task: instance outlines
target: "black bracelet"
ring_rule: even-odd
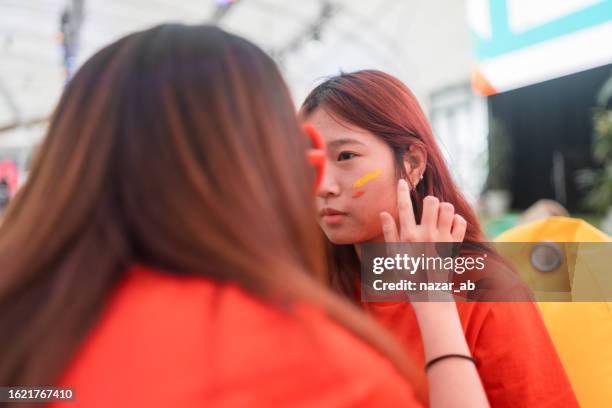
[[[476,365],[478,365],[477,364],[476,360],[472,357],[467,355],[457,354],[446,354],[433,359],[430,361],[425,365],[425,369],[426,371],[434,364],[444,359],[451,358],[462,358],[470,361]]]

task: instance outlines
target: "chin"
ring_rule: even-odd
[[[350,238],[351,237],[333,236],[329,236],[328,234],[328,238],[332,244],[337,245],[342,245],[353,244],[355,243],[354,239]]]
[[[332,244],[339,245],[355,244],[361,242],[363,239],[363,234],[348,230],[344,229],[324,229],[324,233],[328,239]]]
[[[327,238],[332,244],[339,245],[351,244],[355,243],[355,235],[341,229],[334,229],[322,228]]]

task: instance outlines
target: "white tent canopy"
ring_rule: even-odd
[[[470,35],[467,24],[464,0],[439,2],[424,0],[140,0],[0,0],[0,159],[9,158],[16,161],[21,169],[25,168],[32,147],[44,133],[46,122],[62,91],[66,75],[59,33],[62,14],[66,9],[79,10],[75,5],[82,3],[83,14],[75,65],[79,65],[103,46],[130,32],[165,22],[200,23],[213,22],[258,44],[277,60],[298,104],[320,79],[340,72],[366,68],[380,69],[397,76],[411,88],[432,118],[432,122],[450,164],[457,168],[456,177],[474,198],[483,180],[483,170],[475,175],[473,169],[476,158],[483,167],[482,152],[486,147],[486,109],[482,100],[473,101],[469,85],[472,56]],[[448,106],[448,100],[460,101]]]
[[[447,24],[437,8],[427,1],[401,1],[389,0],[367,1],[318,1],[240,0],[223,9],[223,0],[83,0],[84,10],[76,61],[78,65],[103,46],[129,32],[169,21],[192,23],[211,22],[217,13],[223,16],[217,20],[222,27],[248,38],[276,56],[297,100],[301,99],[319,78],[345,70],[369,67],[384,69],[401,77],[424,99],[435,85],[464,81],[469,72],[470,54],[468,30],[463,18],[463,2],[444,2],[453,9],[443,12],[453,24]],[[48,116],[61,93],[65,77],[59,31],[62,12],[76,0],[0,0],[0,129],[43,120]],[[442,48],[447,56],[427,51]],[[447,47],[450,39],[457,47]]]

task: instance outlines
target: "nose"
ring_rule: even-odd
[[[317,196],[321,198],[326,199],[338,196],[341,190],[338,182],[335,176],[335,171],[334,173],[333,166],[327,163],[326,170],[325,174],[324,174],[319,187],[317,191]]]

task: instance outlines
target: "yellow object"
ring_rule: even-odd
[[[597,289],[604,291],[609,288],[612,281],[612,259],[605,259],[606,252],[602,252],[600,247],[595,252],[586,245],[572,246],[572,253],[565,253],[568,262],[588,270],[578,273],[568,268],[561,268],[552,272],[543,273],[534,268],[527,254],[519,245],[512,250],[517,252],[508,258],[523,277],[536,292],[556,290],[565,294],[574,302],[538,302],[544,320],[571,382],[581,407],[607,408],[612,407],[612,302],[576,302],[580,297]],[[586,243],[601,242],[612,242],[612,238],[581,220],[563,217],[550,217],[545,219],[510,229],[495,239],[499,242],[531,242],[552,241],[561,243],[578,242]],[[600,293],[607,299],[611,298],[610,293]],[[608,264],[609,274],[603,266]]]
[[[378,177],[382,174],[382,170],[378,169],[377,170],[370,172],[356,180],[353,185],[354,188],[359,188],[363,186],[370,181]]]

